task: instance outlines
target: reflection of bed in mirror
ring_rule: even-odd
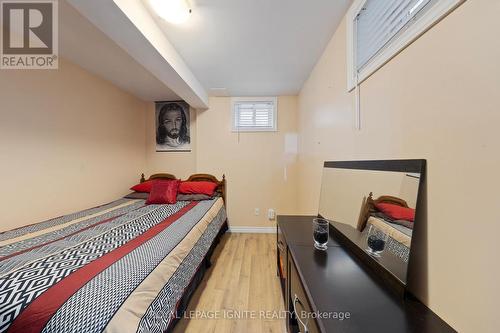
[[[418,196],[425,164],[425,160],[387,160],[383,161],[345,161],[325,162],[323,172],[318,215],[330,220],[332,227],[341,234],[341,238],[345,236],[347,242],[357,248],[361,255],[374,262],[376,266],[381,266],[397,279],[397,283],[405,285],[407,278],[407,267],[411,259],[412,237],[415,231],[415,217],[418,210],[417,206]],[[378,234],[383,233],[383,240],[382,251],[375,253],[371,253],[369,243],[374,230]]]
[[[360,213],[357,228],[361,232],[366,233],[370,226],[373,226],[389,236],[389,239],[386,248],[390,251],[406,262],[408,261],[414,222],[415,209],[410,207],[405,200],[394,196],[384,195],[380,196],[376,199],[373,199],[373,193],[371,192],[363,203]],[[406,211],[411,217],[392,216],[379,207],[400,207]]]

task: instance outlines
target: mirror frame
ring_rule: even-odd
[[[419,251],[415,251],[416,243],[416,237],[412,237],[411,242],[411,248],[405,274],[405,281],[403,281],[392,272],[365,252],[363,247],[359,245],[359,231],[356,229],[339,222],[330,223],[330,229],[342,245],[343,245],[369,268],[377,277],[382,278],[383,282],[389,285],[389,287],[399,295],[404,297],[409,279],[408,272],[410,267],[415,260],[414,257]],[[397,160],[370,160],[348,161],[324,161],[324,168],[350,169],[361,170],[386,171],[413,173],[420,173],[420,177],[415,209],[415,222],[420,219],[422,208],[422,193],[424,186],[426,175],[426,159],[399,159]],[[415,224],[413,231],[414,236],[417,233],[415,229],[419,229],[418,224]],[[318,211],[318,216],[321,217]]]

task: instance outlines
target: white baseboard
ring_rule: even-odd
[[[254,227],[234,226],[230,226],[229,228],[229,232],[234,233],[276,233],[276,227]]]

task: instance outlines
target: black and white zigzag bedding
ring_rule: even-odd
[[[178,302],[226,219],[225,211],[221,198],[191,203],[182,201],[172,205],[145,205],[143,200],[119,200],[110,204],[0,234],[0,332],[127,332],[162,332],[168,327]]]

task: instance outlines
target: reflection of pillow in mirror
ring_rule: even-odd
[[[395,220],[403,220],[412,221],[413,223],[415,216],[415,209],[400,206],[392,204],[386,203],[377,203],[379,204],[375,204],[375,206],[378,210],[382,212],[391,218]]]

